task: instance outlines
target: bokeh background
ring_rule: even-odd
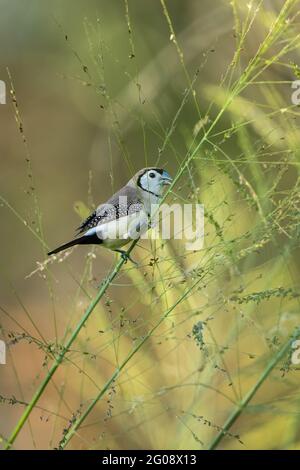
[[[117,258],[101,248],[80,247],[48,261],[45,250],[70,239],[83,217],[125,183],[139,168],[158,163],[175,176],[188,152],[225,104],[231,83],[238,79],[273,25],[285,1],[244,2],[177,0],[164,2],[69,0],[48,2],[0,0],[0,77],[7,85],[7,105],[0,105],[0,191],[1,198],[0,333],[7,345],[7,365],[0,365],[0,433],[4,443],[51,364],[51,354],[72,330]],[[299,153],[298,108],[291,103],[291,82],[299,77],[297,2],[293,2],[288,14],[292,25],[269,49],[259,64],[267,70],[249,85],[225,110],[211,137],[175,186],[169,199],[177,202],[198,201],[206,205],[205,248],[198,253],[186,253],[182,242],[144,242],[134,249],[133,257],[141,263],[139,269],[127,263],[93,314],[13,445],[16,449],[41,449],[58,447],[73,419],[85,409],[135,344],[199,276],[199,283],[136,354],[72,439],[67,448],[88,449],[204,449],[222,429],[228,417],[299,323],[299,214],[298,183]],[[261,388],[224,436],[218,447],[238,449],[299,448],[299,370],[285,357],[264,380]],[[285,55],[268,65],[267,60],[294,38],[295,42]],[[232,61],[241,36],[245,33],[236,63]]]

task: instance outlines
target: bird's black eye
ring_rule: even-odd
[[[150,178],[155,178],[155,173],[154,172],[150,172],[149,175]]]

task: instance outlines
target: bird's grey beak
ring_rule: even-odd
[[[167,171],[163,171],[162,176],[162,184],[165,185],[170,185],[172,183],[172,179],[170,175],[169,175]]]

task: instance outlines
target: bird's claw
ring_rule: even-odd
[[[124,264],[126,264],[129,258],[129,256],[126,252],[122,252],[121,254],[121,258],[124,260]]]
[[[126,251],[116,250],[117,251],[121,254],[121,258],[124,260],[124,264],[126,264],[128,261],[129,260],[134,264],[137,266],[138,266],[138,264],[135,260],[134,261],[131,257]]]

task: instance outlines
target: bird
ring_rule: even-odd
[[[154,167],[148,167],[140,170],[117,192],[105,203],[99,205],[81,224],[77,229],[77,233],[76,237],[70,241],[59,246],[48,253],[49,256],[56,254],[73,246],[78,245],[83,245],[96,244],[120,253],[125,262],[129,259],[133,261],[125,250],[120,249],[125,245],[131,241],[140,237],[151,225],[151,210],[154,205],[159,205],[163,195],[165,187],[171,184],[172,179],[168,172],[162,168]]]

